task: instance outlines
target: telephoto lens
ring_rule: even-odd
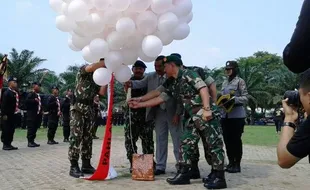
[[[284,99],[288,98],[288,105],[294,106],[297,107],[301,107],[301,105],[299,93],[298,91],[286,91],[284,94]]]

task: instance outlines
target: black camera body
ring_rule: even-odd
[[[300,99],[300,96],[298,91],[286,91],[284,94],[284,99],[288,98],[288,105],[291,105],[299,108],[300,107],[302,106]]]

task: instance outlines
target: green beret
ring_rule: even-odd
[[[182,66],[183,64],[182,60],[177,56],[173,55],[168,55],[170,56],[166,56],[163,60],[163,64],[170,63],[168,62],[173,62],[178,66]]]

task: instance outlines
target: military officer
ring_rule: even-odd
[[[57,144],[59,143],[54,140],[57,129],[58,128],[59,118],[61,114],[60,102],[58,97],[59,95],[59,90],[57,86],[52,86],[52,94],[48,99],[47,105],[48,113],[48,129],[47,136],[48,140],[47,144],[52,145]]]
[[[244,80],[238,76],[238,63],[235,61],[226,61],[225,72],[227,79],[223,82],[221,92],[222,95],[228,94],[232,94],[234,97],[234,105],[231,111],[227,113],[223,109],[222,114],[222,118],[221,123],[222,121],[223,134],[229,163],[227,166],[226,171],[230,173],[237,173],[241,172],[240,166],[242,155],[242,139],[241,139],[244,128],[246,115],[246,111],[244,106],[248,101],[248,97],[247,99],[248,94],[246,85]]]
[[[128,105],[133,108],[137,108],[154,106],[169,100],[169,97],[174,97],[178,101],[183,103],[185,112],[184,130],[181,138],[180,157],[180,172],[173,178],[168,178],[167,181],[171,185],[186,184],[190,183],[192,165],[191,161],[194,155],[193,151],[200,138],[198,131],[204,131],[206,134],[206,142],[208,142],[212,156],[212,166],[214,170],[214,174],[212,179],[203,185],[209,189],[220,189],[227,188],[224,171],[224,154],[221,128],[219,122],[219,117],[220,115],[215,105],[210,103],[210,97],[205,82],[200,78],[198,74],[190,70],[180,68],[182,65],[182,61],[176,56],[167,56],[164,61],[166,74],[169,77],[165,83],[156,90],[151,92],[144,96],[130,100]]]
[[[92,150],[92,123],[94,115],[93,108],[93,99],[99,91],[99,95],[104,95],[106,91],[106,87],[100,87],[94,83],[93,78],[93,73],[99,68],[105,67],[105,63],[103,57],[98,63],[94,63],[89,65],[85,65],[80,68],[77,74],[76,81],[76,87],[74,93],[74,103],[71,108],[70,115],[71,115],[70,126],[71,131],[70,140],[70,144],[69,148],[68,155],[71,165],[69,175],[76,178],[83,176],[83,173],[88,174],[93,174],[95,171],[91,164]],[[80,154],[81,152],[82,164],[82,168],[79,167],[78,162]]]
[[[126,119],[124,131],[125,133],[125,146],[127,153],[127,157],[130,162],[130,173],[132,170],[132,155],[137,152],[136,141],[140,138],[142,142],[142,150],[144,154],[154,154],[153,125],[147,125],[145,117],[146,113],[146,108],[132,109],[130,113],[131,115],[131,122],[128,116],[129,115],[128,111],[130,110],[126,106],[126,112],[125,116],[127,117]],[[146,66],[142,61],[138,60],[134,64],[132,68],[133,74],[130,80],[134,81],[137,80],[141,80],[144,78],[144,74]],[[131,94],[132,97],[139,97],[145,95],[147,92],[147,88],[142,88],[138,89],[132,89]]]
[[[28,93],[26,100],[27,114],[27,131],[28,147],[33,148],[38,147],[41,145],[36,143],[35,144],[35,140],[37,131],[40,127],[42,119],[42,107],[40,95],[39,95],[41,84],[35,82],[31,84],[33,89],[32,91]]]
[[[11,76],[8,80],[8,89],[3,93],[2,98],[1,108],[2,126],[1,140],[3,144],[3,150],[15,150],[19,148],[12,146],[13,137],[15,132],[15,124],[14,126],[15,120],[15,114],[18,112],[19,108],[19,95],[16,90],[17,90],[17,78]]]
[[[64,142],[69,142],[70,130],[70,107],[72,100],[72,95],[73,97],[72,90],[70,89],[68,89],[66,93],[66,95],[63,101],[62,102],[61,109],[63,121],[63,132]]]

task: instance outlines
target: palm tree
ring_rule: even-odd
[[[60,74],[60,77],[63,83],[63,89],[74,89],[75,87],[76,80],[76,76],[79,70],[80,66],[76,65],[72,65],[68,67],[66,71]]]
[[[39,57],[34,56],[34,52],[29,50],[22,50],[19,54],[16,49],[13,48],[11,52],[9,54],[9,58],[7,71],[7,75],[13,76],[17,78],[19,84],[28,84],[30,80],[31,81],[34,81],[39,73],[43,72],[46,69],[37,69],[39,65],[43,63],[47,59],[43,59]],[[0,55],[1,58],[4,55]]]

